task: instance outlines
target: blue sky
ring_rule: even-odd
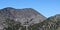
[[[52,16],[56,14],[60,14],[60,0],[0,0],[0,10],[2,8],[9,7],[20,8],[20,9],[23,8],[33,8],[34,9],[45,16],[48,17]]]

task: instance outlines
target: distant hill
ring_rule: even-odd
[[[0,29],[3,29],[5,25],[4,25],[3,21],[4,22],[6,18],[12,19],[17,22],[18,22],[22,23],[20,24],[24,26],[25,25],[31,25],[42,22],[47,18],[44,16],[40,13],[39,13],[35,10],[31,8],[18,9],[12,8],[13,7],[8,7],[6,8],[0,9]]]

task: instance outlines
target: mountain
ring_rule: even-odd
[[[18,9],[17,9],[10,7],[5,7],[7,8],[0,9],[0,29],[1,29],[5,28],[3,27],[6,26],[4,22],[5,22],[5,19],[10,18],[8,19],[12,19],[17,22],[20,22],[22,26],[27,25],[32,25],[43,21],[47,18],[46,17],[39,13],[35,10],[31,8]]]
[[[29,26],[29,29],[32,30],[30,29],[35,30],[60,30],[60,14],[56,14],[55,16],[52,16],[48,18],[42,22],[35,24],[31,26]]]

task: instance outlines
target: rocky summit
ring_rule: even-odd
[[[22,23],[20,24],[24,26],[25,25],[32,25],[43,21],[47,18],[46,17],[39,13],[35,10],[31,8],[29,8],[17,9],[10,7],[5,7],[7,8],[0,9],[0,29],[2,29],[6,26],[4,22],[6,18],[12,19],[17,22],[18,22]]]

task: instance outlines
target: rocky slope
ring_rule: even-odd
[[[1,9],[0,10],[0,30],[60,30],[60,14],[56,14],[55,16],[52,16],[48,18],[44,17],[44,16],[33,9],[31,8],[18,9],[13,8],[9,7]]]
[[[52,16],[48,18],[42,22],[37,24],[35,24],[29,27],[29,30],[60,30],[60,14],[56,14],[58,15]]]
[[[34,10],[35,9],[30,8],[18,9],[13,8],[9,7],[6,8],[0,9],[0,29],[3,29],[5,25],[3,22],[4,22],[6,18],[14,19],[14,21],[20,22],[22,26],[23,24],[23,26],[26,25],[32,25],[43,21],[47,18],[45,17],[41,14]]]
[[[5,22],[9,25],[8,28],[5,28],[5,30],[60,30],[60,14],[57,14],[58,15],[52,16],[39,23],[36,23],[37,24],[29,25],[29,26],[23,26],[19,23],[12,20],[9,20]],[[14,23],[12,24],[12,23]],[[10,25],[9,24],[10,24]],[[15,24],[15,25],[14,25]],[[12,25],[13,25],[13,26]],[[10,27],[11,26],[11,27]],[[12,29],[13,28],[13,29]]]

